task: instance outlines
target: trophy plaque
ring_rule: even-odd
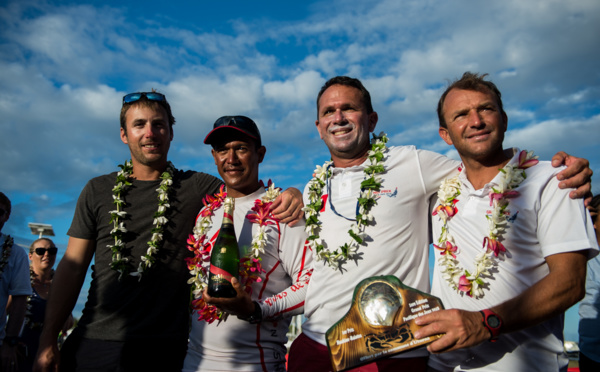
[[[355,289],[351,306],[348,312],[334,325],[326,333],[326,340],[331,356],[332,364],[335,371],[341,371],[352,368],[419,347],[424,346],[438,339],[441,335],[419,339],[414,338],[413,333],[420,328],[413,320],[419,316],[443,309],[443,304],[439,298],[406,286],[396,276],[378,276],[365,279],[359,283]]]

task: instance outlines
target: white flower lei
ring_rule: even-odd
[[[373,192],[379,190],[381,186],[381,179],[378,175],[385,172],[384,161],[384,153],[388,151],[386,145],[388,139],[385,133],[381,132],[378,136],[374,134],[371,143],[371,149],[368,153],[369,166],[364,169],[365,178],[361,184],[361,192],[358,199],[359,209],[356,215],[356,220],[348,231],[350,238],[349,242],[332,251],[325,246],[319,235],[322,222],[318,220],[323,204],[322,195],[327,180],[331,175],[330,167],[333,161],[327,161],[321,166],[316,167],[314,176],[308,184],[308,192],[309,204],[303,209],[306,216],[306,231],[309,235],[308,244],[315,253],[317,262],[323,260],[326,264],[334,269],[340,269],[347,259],[357,259],[359,246],[364,244],[365,236],[365,227],[374,220],[369,210],[377,203]]]
[[[170,206],[169,201],[169,195],[170,187],[173,183],[173,174],[177,171],[172,163],[168,162],[166,170],[159,176],[162,180],[158,189],[156,188],[158,201],[158,209],[154,216],[151,239],[148,243],[148,248],[145,255],[142,256],[137,271],[131,273],[128,263],[130,259],[127,257],[123,257],[122,252],[125,247],[125,243],[123,239],[124,235],[127,231],[121,219],[128,214],[122,208],[126,203],[121,197],[122,192],[130,185],[129,179],[132,175],[133,169],[131,160],[127,160],[124,165],[118,165],[121,169],[117,175],[115,187],[113,189],[113,202],[118,208],[109,212],[111,216],[111,222],[114,226],[110,233],[114,240],[114,245],[106,245],[112,252],[112,259],[111,268],[119,272],[119,280],[123,275],[138,276],[140,281],[143,273],[155,262],[155,254],[159,251],[161,240],[162,242],[164,226],[169,222],[165,215]]]
[[[508,226],[506,217],[510,215],[508,198],[518,197],[519,192],[514,191],[526,178],[525,169],[538,164],[537,156],[524,150],[519,153],[519,163],[515,166],[508,164],[500,170],[502,175],[497,186],[493,187],[489,194],[490,204],[492,208],[491,215],[486,215],[489,225],[489,234],[483,241],[484,251],[476,255],[473,274],[460,266],[456,256],[459,252],[454,239],[449,230],[448,221],[459,212],[455,205],[458,201],[461,184],[459,180],[459,175],[443,181],[438,192],[438,205],[432,214],[438,215],[443,224],[441,233],[435,248],[441,251],[438,261],[441,267],[440,271],[451,288],[475,298],[482,298],[484,294],[483,288],[488,287],[485,278],[493,279],[493,275],[490,270],[498,265],[497,257],[506,251],[505,247],[500,241]],[[463,170],[459,167],[459,173]]]
[[[2,257],[0,260],[0,280],[2,280],[4,269],[8,262],[14,242],[12,237],[9,236],[11,235],[6,235],[5,241],[3,244],[3,250]]]
[[[206,241],[208,232],[212,226],[212,219],[215,210],[219,208],[227,196],[223,185],[218,193],[213,196],[207,196],[204,200],[205,207],[201,212],[193,229],[193,233],[188,240],[189,249],[194,253],[194,257],[186,259],[191,276],[187,283],[192,285],[192,308],[198,311],[200,320],[204,320],[211,324],[214,320],[224,320],[228,317],[224,312],[217,310],[215,306],[206,304],[201,297],[208,283],[208,271],[205,264],[210,262],[211,246]],[[275,224],[277,220],[272,215],[270,211],[270,204],[281,194],[281,189],[275,187],[274,183],[269,180],[265,195],[261,199],[257,199],[251,213],[246,216],[250,221],[258,225],[258,229],[253,236],[249,252],[241,261],[240,275],[244,286],[247,292],[251,293],[251,284],[262,281],[259,276],[263,271],[260,262],[267,241],[266,227],[271,224]]]

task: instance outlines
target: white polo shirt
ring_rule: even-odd
[[[498,272],[493,274],[493,279],[486,279],[490,289],[484,289],[485,297],[478,299],[472,298],[451,289],[440,273],[440,267],[436,256],[432,285],[432,294],[441,298],[446,309],[455,308],[476,311],[492,307],[515,297],[550,273],[544,257],[559,253],[588,250],[590,258],[597,254],[597,245],[592,224],[581,199],[573,200],[568,197],[570,189],[560,190],[555,176],[561,169],[552,167],[551,163],[544,161],[526,170],[527,177],[516,190],[521,195],[510,199],[509,210],[511,215],[502,242],[509,254],[498,262]],[[527,329],[502,335],[496,343],[485,342],[475,347],[442,354],[431,355],[429,363],[432,367],[441,370],[498,371],[519,371],[524,370],[545,372],[565,369],[568,362],[563,356],[563,314],[541,324]],[[474,190],[463,171],[459,177],[461,184],[461,193],[457,199],[458,214],[449,220],[448,227],[459,250],[457,258],[463,268],[473,273],[475,256],[483,251],[482,244],[489,231],[489,225],[485,216],[490,210],[488,194],[493,186],[498,184],[500,174],[479,190]],[[440,235],[442,223],[437,216],[432,216],[434,242]],[[509,164],[517,164],[519,151],[514,148],[515,154]]]
[[[412,146],[390,147],[385,156],[386,173],[382,174],[382,188],[378,194],[377,203],[371,210],[375,223],[366,227],[365,232],[368,236],[366,246],[361,245],[359,251],[361,258],[357,261],[345,262],[342,273],[321,262],[314,261],[314,271],[309,284],[305,304],[305,315],[307,320],[303,325],[303,332],[310,338],[325,345],[325,332],[339,320],[349,310],[356,285],[365,278],[383,275],[395,275],[406,285],[429,292],[428,252],[430,239],[429,228],[429,199],[437,190],[441,181],[456,171],[459,163],[436,153],[416,149]],[[325,208],[319,215],[323,225],[321,236],[326,246],[333,250],[349,241],[348,231],[353,222],[343,217],[354,219],[356,215],[357,199],[368,161],[361,165],[347,168],[332,168],[329,191],[324,190]],[[423,350],[402,354],[403,358],[428,354]],[[308,204],[307,191],[305,187],[304,202]]]

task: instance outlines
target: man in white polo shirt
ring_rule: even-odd
[[[418,338],[440,333],[446,334],[427,347],[435,355],[430,355],[429,366],[437,371],[566,371],[568,360],[563,357],[563,312],[582,298],[585,292],[585,269],[587,260],[598,253],[592,223],[582,201],[569,199],[568,190],[559,189],[555,175],[560,171],[547,162],[538,161],[533,153],[513,148],[503,149],[503,142],[508,120],[502,106],[501,95],[496,86],[482,75],[466,72],[462,78],[451,84],[441,98],[438,107],[440,123],[439,133],[443,140],[456,148],[462,160],[459,170],[440,187],[432,221],[435,248],[438,252],[432,284],[432,294],[441,298],[446,309],[417,318],[416,323],[426,326],[413,335]]]
[[[303,325],[303,332],[294,342],[290,350],[288,371],[330,371],[331,363],[325,341],[325,334],[349,309],[355,287],[361,280],[377,275],[396,275],[404,284],[423,291],[429,291],[428,251],[429,247],[429,202],[442,180],[454,173],[458,163],[441,155],[409,146],[385,147],[386,136],[369,141],[369,134],[375,130],[378,117],[372,106],[369,93],[358,79],[340,76],[328,80],[318,94],[316,127],[330,152],[332,161],[316,168],[314,177],[304,191],[310,242],[315,254],[314,271],[309,284],[304,309],[307,320]],[[386,359],[361,367],[361,371],[394,370],[420,371],[426,369],[427,351],[422,349],[401,354],[398,358]]]

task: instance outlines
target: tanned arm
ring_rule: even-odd
[[[56,270],[48,299],[43,329],[40,338],[40,344],[33,371],[58,371],[59,357],[57,338],[60,332],[71,313],[75,305],[85,278],[87,270],[95,252],[95,241],[70,237],[68,242],[67,249]]]
[[[587,251],[554,254],[545,258],[550,271],[548,275],[519,295],[491,309],[502,319],[503,325],[501,329],[501,334],[519,330],[536,325],[561,313],[584,297],[585,291],[585,282],[587,258]],[[444,334],[444,336],[427,347],[431,353],[439,353],[473,346],[490,339],[490,332],[483,326],[482,316],[479,312],[452,309],[438,311],[415,319],[416,324],[424,326],[413,335],[418,339],[438,334]]]

